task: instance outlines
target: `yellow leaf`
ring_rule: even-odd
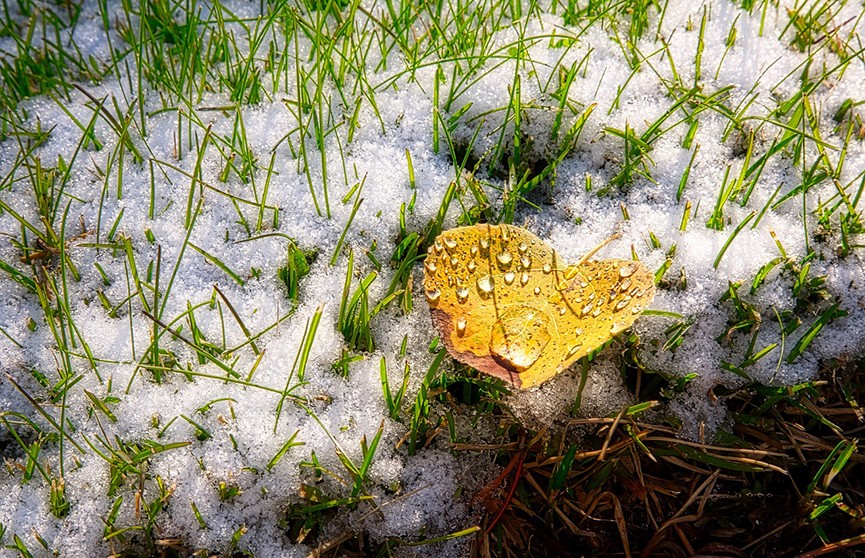
[[[654,297],[653,276],[641,262],[613,259],[566,266],[554,250],[529,231],[509,225],[478,224],[444,231],[429,249],[425,261],[424,287],[433,322],[450,354],[458,360],[519,388],[536,386],[569,367],[572,363],[603,345],[614,335],[630,327]]]

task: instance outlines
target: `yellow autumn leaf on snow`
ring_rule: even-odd
[[[554,250],[529,231],[509,225],[478,224],[444,231],[429,249],[425,261],[424,287],[433,322],[450,354],[460,361],[519,388],[528,388],[544,382],[608,341],[616,334],[630,327],[654,297],[653,275],[638,261],[612,259],[567,266]]]

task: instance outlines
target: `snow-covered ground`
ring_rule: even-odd
[[[414,308],[405,316],[394,303],[371,319],[375,350],[348,364],[348,378],[331,369],[347,347],[337,325],[350,247],[354,254],[355,282],[374,269],[368,250],[383,264],[370,289],[370,306],[380,302],[395,272],[388,264],[405,204],[406,229],[419,232],[435,217],[451,181],[458,180],[459,192],[444,221],[448,228],[475,202],[465,183],[477,178],[498,212],[507,180],[485,172],[499,144],[512,151],[515,74],[520,76],[522,158],[550,162],[575,118],[594,105],[574,148],[532,198],[540,210],[521,204],[514,218],[572,262],[616,231],[622,233],[598,257],[638,257],[654,271],[672,260],[650,309],[637,323],[642,366],[675,379],[696,374],[667,406],[689,438],[725,427],[726,407],[707,391],[747,381],[722,367],[778,344],[744,372],[756,382],[788,386],[816,378],[821,360],[862,354],[865,337],[865,280],[861,249],[842,250],[838,216],[861,208],[865,146],[847,126],[855,106],[840,123],[833,118],[847,98],[862,103],[865,68],[861,55],[839,69],[839,54],[817,41],[806,54],[791,47],[788,11],[774,6],[750,15],[729,2],[669,1],[660,24],[654,11],[645,38],[627,47],[627,25],[570,23],[548,10],[534,10],[488,37],[490,57],[476,69],[460,58],[413,60],[394,48],[383,62],[376,47],[366,50],[364,91],[338,91],[329,77],[321,81],[333,128],[324,138],[325,159],[312,137],[300,151],[298,112],[305,127],[316,112],[298,111],[295,60],[276,86],[262,73],[270,99],[237,108],[226,92],[207,94],[190,109],[164,110],[165,95],[149,86],[143,93],[146,136],[141,137],[139,107],[133,104],[128,135],[146,160],[138,164],[127,148],[120,161],[117,134],[106,118],[94,118],[95,103],[76,88],[65,98],[33,97],[15,110],[51,134],[21,165],[26,139],[9,133],[0,144],[1,262],[38,281],[54,324],[49,324],[39,298],[8,270],[0,271],[0,406],[5,422],[0,434],[6,466],[0,473],[0,518],[8,545],[16,534],[35,555],[104,556],[137,530],[104,540],[107,520],[115,530],[148,524],[144,509],[166,494],[164,507],[153,515],[154,538],[179,539],[188,547],[224,551],[243,526],[236,546],[259,556],[306,556],[311,547],[291,542],[285,530],[285,513],[316,489],[329,498],[349,498],[352,482],[339,454],[360,465],[363,444],[384,428],[364,488],[381,512],[365,502],[326,517],[317,544],[350,532],[366,532],[375,540],[440,536],[477,523],[470,497],[497,475],[490,452],[451,452],[446,431],[412,456],[400,441],[408,431],[409,418],[389,419],[378,371],[383,356],[395,391],[408,364],[410,403],[435,356],[429,346],[435,335],[420,285],[421,265],[414,266]],[[30,174],[37,156],[44,168],[71,163],[69,179],[56,198],[52,224],[81,280],[58,254],[26,266],[20,242],[41,250],[19,218],[42,230]],[[569,374],[507,402],[530,427],[559,420],[571,409],[579,381]],[[603,417],[636,400],[623,386],[613,354],[603,354],[593,363],[583,397],[583,414]],[[100,83],[79,85],[120,120],[140,91],[132,55]],[[120,16],[106,35],[96,2],[88,2],[72,33],[79,50],[110,61],[108,36],[117,47]],[[719,229],[707,227],[724,184],[733,184],[786,134],[806,135],[801,157],[795,139],[767,160],[745,204],[743,189],[724,206]],[[642,135],[657,121],[663,122],[643,160],[648,174],[620,187],[611,183],[625,165],[625,142],[610,129]],[[467,106],[448,133],[463,149],[474,139],[473,156],[483,161],[474,176],[452,164],[443,125],[434,152],[434,83],[440,70],[439,103],[443,123]],[[288,238],[318,254],[300,285],[297,305],[289,300],[276,272],[286,261]],[[460,440],[497,442],[495,419],[466,406],[453,408]],[[47,478],[62,479],[71,508],[60,520],[49,511],[51,486],[38,471],[25,483],[27,458],[12,429],[37,455]],[[736,315],[732,301],[721,299],[732,281],[762,319],[749,354],[750,329],[726,334]],[[221,181],[232,136],[244,135],[257,163],[250,182],[233,173]],[[279,405],[311,320],[323,306],[301,386]],[[805,278],[824,277],[828,298],[798,299],[794,287],[808,249],[815,251]],[[787,355],[835,301],[849,314],[828,323],[796,359]],[[840,38],[854,37],[865,29],[860,6],[850,4],[835,15]],[[354,15],[357,28],[372,30],[389,16],[384,4],[365,3]],[[208,341],[219,356],[208,361],[156,323],[154,317],[184,338]],[[551,135],[560,99],[552,95],[574,67],[559,137]],[[800,192],[804,172],[817,162],[839,172]],[[465,538],[414,550],[432,555],[465,555]],[[663,347],[670,325],[692,323],[675,352]],[[790,260],[774,267],[752,295],[750,285],[762,267],[780,255]],[[184,445],[129,463],[149,443]],[[314,48],[302,32],[295,45],[303,68]],[[258,18],[257,2],[230,6],[238,18]],[[101,150],[82,144],[82,130],[92,119]],[[269,40],[284,48],[284,36],[267,36],[255,62],[263,69]],[[153,362],[155,331],[165,372],[140,367]],[[131,466],[112,493],[113,461]],[[818,211],[840,203],[827,232]],[[363,181],[362,203],[355,215],[351,188]],[[427,34],[433,18],[425,13],[412,31]],[[700,87],[666,119],[661,119],[698,82]],[[775,317],[803,324],[784,334]],[[297,443],[269,467],[291,436]],[[698,123],[689,147],[682,146],[692,122]],[[720,104],[707,100],[727,86]],[[17,415],[30,417],[40,435]],[[411,188],[407,151],[415,172]],[[348,221],[344,242],[330,263]]]

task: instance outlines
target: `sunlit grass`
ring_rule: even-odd
[[[292,542],[381,556],[401,546],[434,545],[464,536],[496,556],[529,554],[515,523],[532,536],[561,531],[576,545],[589,546],[588,532],[626,553],[685,538],[682,517],[711,517],[745,530],[742,491],[789,493],[798,504],[780,513],[777,535],[793,528],[802,550],[859,545],[862,513],[856,477],[863,364],[845,353],[825,364],[827,379],[781,387],[751,374],[761,366],[797,363],[831,322],[856,311],[826,289],[818,244],[832,241],[838,258],[862,257],[864,170],[850,169],[847,153],[859,149],[865,135],[862,99],[848,98],[829,119],[814,98],[864,59],[857,28],[865,12],[842,22],[843,2],[798,3],[789,9],[769,0],[738,2],[717,66],[705,63],[713,7],[706,5],[688,25],[696,40],[686,59],[673,52],[663,32],[667,2],[463,2],[362,4],[359,0],[262,3],[256,16],[221,2],[96,2],[105,48],[90,54],[75,32],[85,14],[72,3],[47,4],[21,0],[2,4],[0,71],[0,137],[16,154],[0,178],[0,209],[16,229],[3,231],[11,247],[0,262],[5,287],[34,302],[28,332],[48,328],[56,368],[5,371],[24,408],[0,409],[9,473],[23,484],[46,486],[46,512],[61,519],[72,510],[65,479],[85,456],[104,461],[110,473],[103,539],[114,554],[131,556],[168,548],[177,555],[242,548],[243,525],[221,549],[193,549],[189,541],[165,539],[158,528],[168,506],[190,507],[202,530],[210,525],[201,502],[179,502],[165,479],[147,469],[156,458],[213,439],[205,414],[173,411],[154,421],[155,440],[109,436],[102,424],[114,423],[137,382],[229,384],[262,393],[275,409],[274,434],[288,406],[317,423],[290,431],[260,476],[290,462],[333,484],[306,483],[281,520]],[[428,318],[413,290],[419,261],[455,212],[457,223],[512,222],[527,213],[546,219],[544,195],[553,196],[562,166],[596,140],[605,146],[606,168],[577,180],[596,196],[618,196],[641,184],[657,183],[655,151],[670,140],[690,153],[666,200],[681,212],[680,234],[706,229],[725,235],[711,259],[713,270],[723,270],[730,250],[775,211],[798,213],[802,231],[775,240],[779,252],[751,277],[737,277],[716,304],[730,312],[718,343],[730,349],[721,369],[737,378],[710,396],[730,401],[732,426],[714,445],[677,440],[677,417],[653,413],[697,377],[649,369],[637,356],[641,341],[673,353],[687,343],[699,316],[658,311],[648,317],[665,322],[660,339],[625,338],[614,341],[623,380],[638,402],[604,417],[583,417],[578,399],[568,426],[583,429],[585,446],[561,429],[527,431],[508,408],[503,386],[451,362],[434,340],[427,370],[412,369],[406,354],[380,356],[382,424],[355,448],[343,447],[302,391],[324,310],[294,315],[314,266],[330,267],[344,283],[334,326],[346,344],[331,372],[350,382],[352,366],[376,350],[375,323],[388,313]],[[395,536],[371,544],[360,531],[323,541],[322,525],[342,510],[378,509],[373,470],[388,419],[406,456],[419,455],[439,441],[458,456],[489,451],[502,474],[475,496],[485,510],[477,521],[443,534],[420,533],[411,541]],[[392,224],[393,238],[360,246],[352,242],[372,190],[350,160],[361,125],[386,131],[395,124],[381,116],[392,92],[415,85],[428,89],[431,154],[451,163],[454,173],[434,216],[417,225],[417,153],[404,149],[411,201],[383,219]],[[286,242],[277,277],[286,303],[263,325],[217,285],[199,300],[180,300],[176,289],[183,262],[195,257],[239,289],[260,278],[260,271],[199,245],[200,220],[214,199],[233,207],[231,243]],[[803,58],[801,64],[759,96],[719,82],[746,16]],[[327,252],[301,238],[288,238],[271,190],[283,159],[305,180],[306,192],[294,202],[327,223],[349,210]],[[630,70],[608,105],[577,101],[569,93],[597,56],[591,51],[566,65],[570,52],[595,30],[611,38]],[[713,201],[694,202],[703,130],[709,117],[723,120],[723,141],[742,145],[725,169]],[[182,207],[182,239],[169,249],[158,227],[131,228],[123,221],[129,172],[148,176],[147,215],[153,225],[173,207]],[[262,340],[289,319],[307,320],[292,363],[280,385],[258,378]],[[632,81],[644,74],[657,76],[665,109],[654,119],[604,125],[592,139],[583,132],[622,108]],[[108,319],[127,321],[130,362],[102,360],[75,309],[96,304]],[[686,290],[689,278],[673,243],[664,246],[647,223],[645,250],[660,254],[654,280],[664,291]],[[63,155],[43,156],[56,134],[31,106],[34,98],[60,109],[79,138]],[[246,118],[250,107],[280,105],[288,123],[279,139],[261,147]],[[505,102],[481,112],[473,108],[472,92],[501,67],[511,69]],[[0,527],[0,542],[23,557],[50,551],[51,544],[36,534]],[[758,302],[762,286],[777,273],[795,305],[782,311]],[[325,433],[343,469],[327,470],[304,446],[304,438]],[[102,435],[85,435],[66,400],[80,388]],[[460,439],[481,414],[499,423],[494,443],[478,446]],[[799,181],[786,187],[765,183],[765,173],[776,164],[790,166]],[[155,129],[168,118],[172,123],[170,157],[157,156]],[[95,183],[95,199],[81,200],[69,189],[82,174]],[[242,490],[231,478],[218,480],[218,498],[231,503]],[[741,548],[770,553],[773,534],[753,535]],[[73,208],[84,201],[98,208],[95,223],[79,223]],[[108,370],[121,364],[135,369],[128,384],[117,387]],[[98,395],[78,385],[91,374],[106,391]],[[528,133],[537,119],[549,120],[548,138]],[[0,329],[2,337],[21,349],[30,342]],[[548,47],[556,63],[533,58],[538,46]],[[784,248],[802,241],[805,255],[792,258]],[[709,496],[722,493],[734,504],[711,506]],[[237,421],[230,400],[220,400],[221,412]],[[548,12],[563,25],[533,25]],[[230,345],[226,331],[240,329],[242,341]],[[218,334],[200,325],[218,315]],[[173,437],[182,425],[192,430],[188,440]],[[79,284],[103,286],[85,298]],[[643,518],[630,524],[625,511]]]

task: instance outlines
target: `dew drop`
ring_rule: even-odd
[[[522,266],[525,270],[529,270],[531,267],[531,259],[527,256],[522,256],[520,262]]]
[[[426,258],[424,264],[425,262],[425,267],[430,273],[434,273],[436,271],[437,267],[435,263],[432,258]]]
[[[456,328],[457,336],[461,337],[465,334],[467,323],[466,319],[464,317],[460,317],[457,321]]]
[[[450,237],[446,237],[444,241],[444,243],[446,247],[449,251],[455,249],[457,246],[457,242],[454,238]]]
[[[618,269],[620,277],[625,278],[629,277],[634,274],[637,268],[636,264],[630,263],[625,265],[624,265]]]
[[[536,286],[534,290],[534,294],[536,295],[540,295],[541,291],[541,288],[537,286]]]
[[[625,278],[622,282],[619,287],[620,292],[624,292],[628,290],[632,284],[632,282],[629,278]]]
[[[477,265],[474,261],[470,261],[467,265],[469,272],[473,273],[476,269]]]
[[[559,309],[559,314],[564,316],[567,311],[567,309],[565,306],[561,306]]]
[[[632,313],[634,314],[638,314],[642,311],[642,307],[638,306],[636,306],[632,308]]]
[[[584,281],[583,280],[580,284],[580,285],[582,288],[586,288],[588,287],[588,283]]]
[[[619,311],[623,309],[629,304],[630,300],[626,299],[623,299],[617,303],[615,307],[615,311]]]
[[[578,343],[570,348],[569,350],[566,358],[570,358],[574,356],[582,346],[582,344]]]
[[[588,299],[588,300],[592,301],[595,300],[596,296],[597,295],[593,292],[589,294]]]
[[[456,292],[457,298],[459,303],[465,303],[468,297],[469,293],[469,289],[464,287],[456,288]]]
[[[521,276],[520,281],[521,285],[525,286],[528,283],[529,279],[529,274],[524,272]]]
[[[592,311],[593,305],[594,304],[590,303],[585,305],[582,309],[580,313],[581,316],[586,316],[588,313]]]
[[[516,276],[514,272],[506,272],[504,276],[504,280],[505,284],[509,285],[513,284],[514,281]]]
[[[480,248],[485,251],[489,250],[490,244],[490,242],[488,238],[485,237],[480,239]]]
[[[487,275],[483,277],[477,281],[477,286],[482,295],[486,295],[490,294],[494,288],[494,282],[493,278]]]
[[[538,310],[525,306],[516,306],[505,310],[493,327],[490,335],[489,350],[490,356],[501,366],[507,370],[518,372],[523,372],[536,363],[552,338],[548,326],[546,315]]]
[[[543,268],[542,269],[544,274],[549,274],[552,270],[550,264],[544,264]]]
[[[479,251],[477,245],[472,245],[470,249],[470,252],[472,257],[476,257]]]
[[[429,304],[433,306],[437,304],[440,299],[441,293],[438,289],[433,289],[425,291],[426,298]]]
[[[450,263],[452,267],[456,267],[459,262],[458,258],[454,256],[450,258]]]
[[[525,254],[528,249],[527,243],[523,242],[519,244],[518,249],[521,254]]]
[[[501,268],[507,268],[511,263],[513,258],[510,253],[505,251],[497,254],[496,258]]]
[[[597,317],[601,314],[601,309],[602,308],[598,307],[592,312],[592,316]]]
[[[436,238],[434,242],[434,248],[437,253],[441,253],[443,249],[443,245],[441,240],[440,238]]]
[[[584,330],[583,330],[580,328],[576,328],[574,332],[574,336],[577,337],[578,337],[583,334]]]
[[[627,329],[628,325],[626,322],[614,322],[610,327],[610,333],[613,335],[617,334]]]

